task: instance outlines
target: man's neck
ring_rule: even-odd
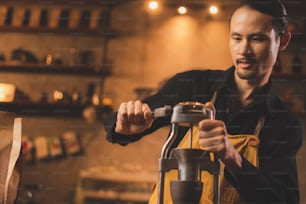
[[[240,105],[245,106],[249,104],[254,100],[254,96],[262,90],[262,87],[265,85],[256,82],[252,82],[248,80],[237,79],[240,80],[238,84],[236,81],[236,87],[237,89],[238,101],[242,104]]]

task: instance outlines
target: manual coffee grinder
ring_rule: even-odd
[[[201,181],[201,171],[207,171],[214,176],[214,193],[213,200],[214,204],[219,204],[219,181],[220,163],[218,159],[211,160],[208,152],[204,150],[192,148],[193,132],[193,128],[198,125],[199,121],[206,119],[213,119],[213,110],[198,102],[181,102],[173,107],[172,111],[169,111],[169,106],[164,108],[168,114],[172,112],[171,117],[171,129],[167,140],[163,146],[159,162],[159,174],[158,197],[158,204],[164,204],[164,191],[165,173],[173,169],[178,169],[178,179],[170,181],[170,191],[173,204],[199,204],[201,197],[202,191],[205,187]],[[171,149],[171,148],[177,137],[178,130],[178,126],[189,127],[190,131],[190,148],[177,148]]]

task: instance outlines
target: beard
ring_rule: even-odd
[[[239,71],[238,69],[237,74],[237,75],[240,79],[245,80],[255,80],[257,77],[257,73],[255,71],[251,70],[245,70]]]
[[[258,74],[256,70],[257,70],[258,66],[257,68],[258,65],[255,59],[250,57],[244,57],[236,60],[236,67],[237,75],[240,79],[247,80],[252,80],[256,79]],[[244,63],[250,64],[250,67],[246,68],[242,68],[238,66],[241,65],[242,67]]]

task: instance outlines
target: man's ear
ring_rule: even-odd
[[[287,31],[284,35],[280,37],[280,45],[279,49],[280,51],[285,49],[288,45],[290,41],[291,37],[291,33]]]

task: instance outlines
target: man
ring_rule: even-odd
[[[240,5],[233,13],[230,20],[230,38],[229,43],[230,51],[234,65],[225,71],[219,70],[195,70],[177,74],[166,83],[156,94],[141,101],[129,101],[120,105],[117,115],[106,127],[108,134],[107,139],[112,142],[116,142],[124,145],[137,140],[161,127],[169,124],[169,118],[154,119],[151,110],[166,105],[174,105],[183,101],[200,101],[216,110],[214,120],[203,120],[199,122],[199,132],[197,142],[200,148],[216,154],[225,166],[221,173],[232,189],[227,192],[226,186],[221,186],[221,203],[286,203],[290,204],[299,203],[299,193],[297,176],[296,155],[302,143],[302,131],[299,123],[277,96],[272,93],[270,77],[279,52],[287,47],[291,36],[287,29],[288,20],[286,11],[282,3],[277,0],[266,1],[262,0],[243,0]],[[235,140],[239,139],[242,135],[248,141],[247,148],[255,149],[255,153],[242,152],[237,148]],[[175,145],[181,147],[187,128],[181,128],[179,132],[179,139]],[[200,203],[209,203],[209,198],[202,198]],[[215,93],[217,97],[214,103],[209,102]],[[166,200],[167,204],[172,201]]]

